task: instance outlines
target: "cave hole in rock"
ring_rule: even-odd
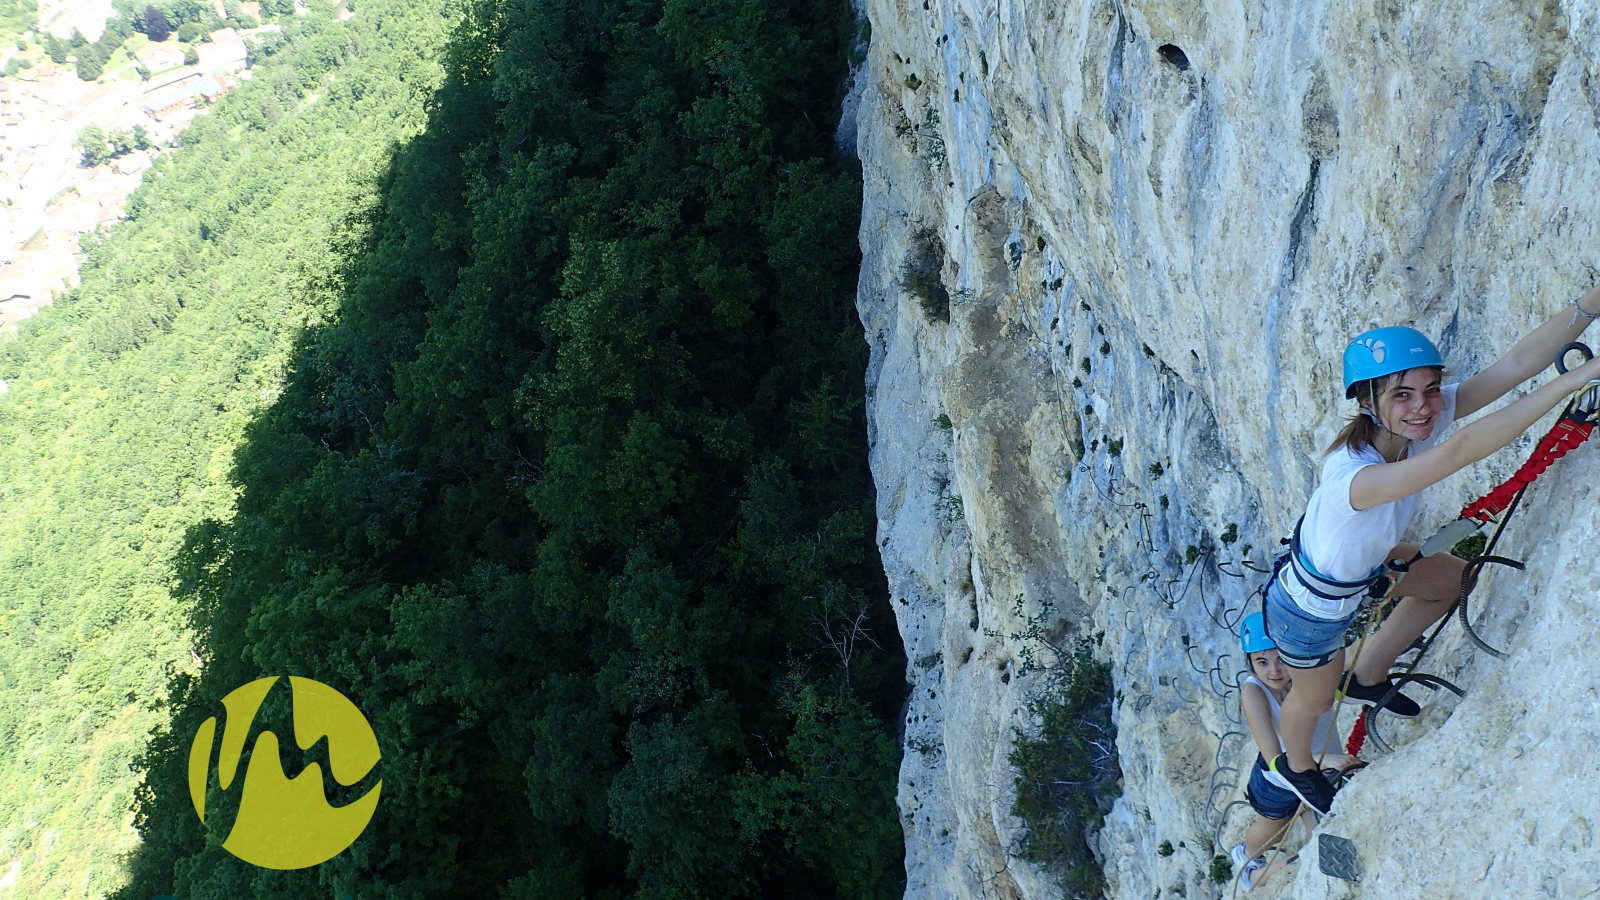
[[[1187,71],[1190,67],[1190,62],[1185,52],[1179,47],[1173,44],[1163,44],[1158,47],[1157,51],[1165,62],[1175,67],[1180,71]]]

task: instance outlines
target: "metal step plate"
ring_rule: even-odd
[[[1318,861],[1320,870],[1327,875],[1351,882],[1360,882],[1361,872],[1355,846],[1350,840],[1337,836],[1325,833],[1319,835],[1318,852]]]

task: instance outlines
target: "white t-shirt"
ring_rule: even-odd
[[[1339,744],[1337,734],[1334,730],[1334,714],[1338,706],[1334,705],[1319,718],[1313,733],[1311,754],[1315,757],[1319,757],[1325,752],[1329,754],[1343,753],[1343,749]],[[1269,700],[1273,728],[1278,737],[1280,753],[1284,750],[1279,725],[1281,706],[1279,701],[1263,682],[1251,675],[1246,675],[1243,681],[1243,685],[1255,685]],[[1269,768],[1263,773],[1268,781],[1287,790],[1292,790],[1283,777],[1269,767],[1272,760],[1268,759]]]
[[[1350,503],[1350,484],[1357,473],[1367,466],[1386,462],[1378,451],[1369,445],[1357,451],[1341,446],[1327,456],[1320,482],[1310,499],[1300,527],[1300,545],[1305,559],[1316,573],[1336,581],[1358,581],[1370,576],[1405,533],[1418,501],[1418,493],[1358,512]],[[1327,619],[1345,619],[1360,606],[1362,594],[1338,600],[1316,596],[1294,576],[1281,579],[1288,595],[1308,614]],[[1429,439],[1409,442],[1406,459],[1441,442],[1455,420],[1457,384],[1442,387],[1443,405]],[[1292,566],[1282,571],[1292,573]]]

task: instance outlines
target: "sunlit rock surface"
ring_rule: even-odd
[[[1051,897],[1059,892],[1021,859],[1007,755],[1038,677],[1019,672],[1021,618],[1052,604],[1067,635],[1105,633],[1097,652],[1114,663],[1124,793],[1096,841],[1114,898],[1227,896],[1206,875],[1220,816],[1220,851],[1239,840],[1250,816],[1236,772],[1251,759],[1232,684],[1241,665],[1232,628],[1265,578],[1243,564],[1262,567],[1314,488],[1321,451],[1354,406],[1341,402],[1339,355],[1348,337],[1369,326],[1410,323],[1437,339],[1457,377],[1481,367],[1590,284],[1600,260],[1599,14],[1594,3],[1044,3],[870,0],[872,36],[856,126],[866,182],[859,306],[871,347],[869,410],[882,550],[915,684],[907,713],[900,793],[911,898]],[[1257,897],[1586,897],[1600,890],[1595,746],[1600,745],[1600,515],[1597,450],[1588,446],[1559,463],[1533,489],[1499,547],[1529,569],[1490,575],[1473,597],[1480,632],[1511,654],[1505,662],[1472,648],[1452,622],[1423,666],[1465,688],[1466,699],[1414,689],[1427,711],[1416,724],[1384,726],[1393,753],[1367,746],[1374,764],[1345,791],[1320,829],[1354,841],[1365,876],[1357,885],[1320,874],[1314,847]],[[1515,469],[1532,445],[1530,438],[1430,491],[1413,525],[1420,536]],[[907,288],[907,265],[933,253],[949,300],[946,323]]]

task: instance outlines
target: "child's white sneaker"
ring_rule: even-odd
[[[1257,857],[1250,860],[1244,865],[1239,882],[1240,889],[1247,892],[1256,887],[1252,877],[1266,867],[1265,857]]]
[[[1253,876],[1267,866],[1264,856],[1249,858],[1246,851],[1246,845],[1242,842],[1230,849],[1229,856],[1237,870],[1241,872],[1239,882],[1240,890],[1249,891],[1255,887]]]

